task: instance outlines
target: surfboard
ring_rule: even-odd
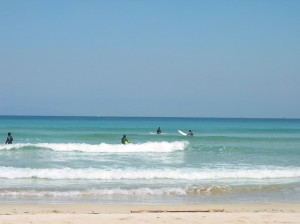
[[[177,131],[182,135],[186,136],[188,135],[180,130]]]

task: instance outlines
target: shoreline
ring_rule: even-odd
[[[291,212],[300,213],[300,203],[251,203],[247,204],[241,203],[234,203],[220,204],[216,203],[210,204],[211,203],[205,204],[113,204],[91,203],[57,203],[59,204],[51,203],[8,203],[6,204],[0,204],[0,215],[13,214],[45,214],[43,213],[49,214],[53,213],[58,214],[58,213],[63,214],[71,213],[82,214],[89,214],[93,213],[106,214],[129,214],[135,210],[180,210],[213,209],[224,209],[224,212],[230,213],[233,212]]]
[[[0,204],[0,223],[55,223],[59,224],[66,223],[101,223],[105,222],[110,223],[163,223],[161,222],[170,223],[210,223],[214,224],[221,223],[262,223],[266,222],[271,223],[299,223],[300,217],[300,204],[273,203],[275,204],[182,204],[173,205],[167,204]],[[148,212],[132,213],[132,211],[139,211],[142,210],[171,210],[174,212]],[[193,210],[210,210],[208,209],[225,210],[220,212],[190,212]]]

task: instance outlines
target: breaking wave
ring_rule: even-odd
[[[38,143],[34,144],[28,143],[24,143],[8,145],[0,145],[0,150],[19,150],[31,148],[38,149],[49,149],[55,151],[66,152],[77,151],[81,152],[98,153],[113,153],[136,152],[165,152],[182,151],[190,144],[186,141],[175,141],[173,142],[150,142],[138,144],[129,144],[125,145],[119,144],[111,144],[103,143],[96,145],[89,144],[83,143]]]
[[[22,168],[8,167],[0,166],[0,178],[13,179],[35,178],[38,179],[54,179],[52,180],[61,179],[61,180],[68,179],[76,179],[99,180],[113,180],[130,179],[134,180],[141,179],[162,179],[185,180],[211,180],[234,179],[266,179],[289,178],[300,178],[300,168],[288,168],[244,170],[240,169],[235,170],[225,169],[203,170],[183,168],[184,169],[165,169],[161,170],[157,169],[113,169],[105,170],[97,168],[90,168],[80,169],[66,168],[58,169],[50,168],[44,169]]]

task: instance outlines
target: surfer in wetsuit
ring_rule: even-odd
[[[123,139],[122,137],[121,141],[122,144],[126,144],[130,143],[127,139],[125,134],[124,136],[123,134]]]
[[[12,144],[13,140],[13,137],[12,137],[10,132],[8,132],[8,134],[5,144]]]
[[[193,136],[193,133],[190,129],[189,132],[187,135],[189,136]]]
[[[157,134],[161,134],[161,131],[160,126],[157,130]]]

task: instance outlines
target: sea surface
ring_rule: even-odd
[[[233,203],[300,203],[300,119],[233,119],[211,118],[160,118],[138,117],[49,117],[27,116],[0,116],[0,157],[0,203],[125,203],[156,204]],[[4,144],[9,130],[14,138],[13,144],[9,145]],[[195,136],[182,136],[177,129],[187,132],[191,129]],[[125,133],[131,144],[121,145],[121,138]],[[157,135],[156,130],[159,126],[163,134]]]

